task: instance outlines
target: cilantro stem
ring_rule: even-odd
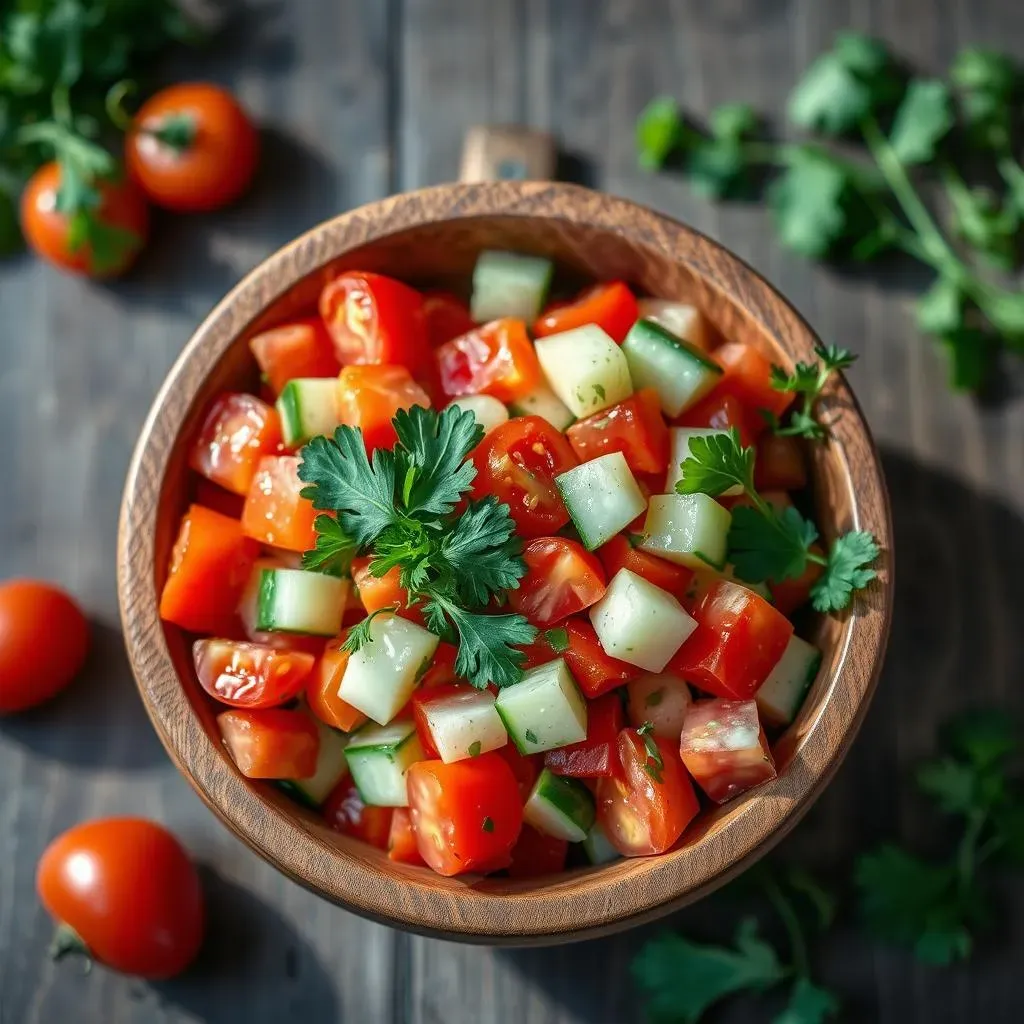
[[[766,874],[763,878],[763,884],[766,896],[781,920],[787,934],[793,961],[793,969],[798,976],[809,978],[810,971],[808,951],[802,928],[797,914],[791,902],[773,877]]]
[[[988,818],[988,812],[980,808],[974,808],[967,818],[967,826],[957,848],[956,861],[957,865],[958,887],[961,893],[966,893],[972,883],[978,859],[978,841]]]
[[[827,557],[819,555],[816,553],[808,550],[806,554],[807,561],[823,566],[823,567],[828,565],[828,561]]]

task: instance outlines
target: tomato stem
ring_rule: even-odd
[[[92,953],[80,935],[69,925],[62,922],[57,927],[48,950],[50,956],[56,962],[69,955],[79,955],[85,957],[85,973],[90,972],[92,965]]]

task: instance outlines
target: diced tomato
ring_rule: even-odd
[[[676,565],[635,547],[628,537],[620,534],[614,537],[599,548],[597,554],[605,568],[609,581],[621,568],[626,568],[679,599],[684,598],[694,573],[684,566]]]
[[[216,718],[223,739],[239,770],[248,778],[269,779],[303,779],[312,777],[316,771],[319,748],[319,734],[313,720],[303,711],[266,708],[254,710],[234,709],[220,713]]]
[[[467,684],[454,682],[433,686],[428,690],[418,687],[410,701],[413,718],[420,741],[427,758],[436,758],[440,756],[428,723],[425,706],[433,701],[456,694],[474,692],[472,687]]]
[[[351,271],[342,274],[326,285],[320,294],[319,311],[334,343],[335,354],[343,366],[354,364],[393,364],[409,367],[414,373],[429,357],[422,296],[418,291],[392,278],[375,273]]]
[[[473,484],[472,495],[477,498],[492,494],[508,506],[520,536],[531,538],[553,534],[568,523],[569,516],[553,478],[575,466],[577,461],[565,437],[539,415],[513,418],[492,430],[470,455],[478,472]]]
[[[204,477],[199,477],[196,482],[195,503],[220,513],[236,520],[240,519],[244,506],[245,496],[228,491]]]
[[[738,700],[750,699],[782,655],[793,632],[793,624],[766,600],[747,588],[728,580],[720,579],[711,584],[691,613],[699,624],[666,666],[701,690],[714,696]]]
[[[494,752],[448,764],[435,760],[417,762],[410,767],[407,776],[409,805],[420,854],[430,867],[440,874],[449,876],[483,869],[492,870],[509,866],[511,851],[522,828],[522,804],[516,779],[507,761]]]
[[[533,326],[533,334],[538,337],[559,333],[588,324],[597,324],[619,345],[639,317],[637,300],[627,285],[619,280],[594,285],[584,290],[570,303],[561,303],[547,307]]]
[[[798,577],[781,581],[770,581],[769,586],[775,608],[784,615],[790,615],[809,601],[812,587],[822,575],[824,567],[818,563],[808,560],[804,572]],[[820,545],[815,543],[808,548],[810,553],[823,557],[825,552]]]
[[[803,444],[799,439],[789,436],[767,435],[758,442],[754,471],[754,481],[756,489],[761,492],[774,490],[785,491],[798,491],[806,487],[808,480]]]
[[[593,777],[611,775],[617,762],[616,746],[618,735],[625,723],[622,702],[618,693],[610,692],[589,702],[587,710],[587,740],[545,752],[545,766],[558,775],[577,777]]]
[[[242,529],[247,536],[266,545],[291,551],[302,552],[314,548],[316,535],[313,524],[316,514],[310,501],[300,496],[300,492],[305,485],[299,480],[298,473],[300,458],[296,456],[267,456],[261,460],[249,490],[242,515]]]
[[[239,521],[198,505],[192,505],[182,520],[160,601],[160,618],[194,632],[213,634],[231,634],[237,625],[235,611],[259,551],[258,544],[244,536]]]
[[[512,878],[530,878],[556,874],[564,869],[568,851],[568,841],[552,837],[538,831],[525,823],[518,839],[511,852],[511,863],[508,870]]]
[[[227,393],[218,397],[211,406],[190,452],[189,465],[193,470],[230,491],[243,495],[247,493],[261,457],[277,453],[281,444],[281,430],[279,418],[275,409],[254,396],[242,393]]]
[[[605,572],[599,560],[575,541],[562,537],[543,537],[528,542],[522,553],[528,571],[519,582],[519,588],[508,591],[509,605],[535,625],[548,626],[589,607],[603,597],[606,589]]]
[[[314,715],[327,724],[345,732],[350,732],[366,721],[366,716],[340,697],[338,693],[350,656],[349,652],[341,649],[348,636],[347,629],[338,637],[327,641],[322,654],[309,676],[306,687],[307,704]]]
[[[208,638],[197,640],[193,646],[193,660],[200,683],[210,696],[228,705],[247,708],[264,708],[277,706],[290,700],[301,692],[314,664],[314,656],[298,651],[279,650],[264,644]]]
[[[662,416],[657,392],[652,389],[643,389],[621,403],[578,421],[567,429],[566,435],[577,457],[583,462],[614,452],[621,452],[633,473],[664,474],[668,466],[669,452],[669,438],[668,429]]]
[[[780,418],[789,407],[795,397],[793,393],[775,390],[771,382],[771,362],[753,346],[738,342],[728,342],[714,351],[711,357],[724,369],[724,374],[714,390],[717,395],[732,394],[757,415],[757,410],[766,409]]]
[[[625,728],[619,735],[617,744],[618,768],[613,774],[601,778],[598,784],[597,807],[598,820],[612,845],[624,856],[643,856],[663,853],[675,843],[698,812],[699,804],[691,782],[684,769],[675,744],[661,737],[651,737],[649,741],[657,747],[657,757],[648,751],[643,738],[633,728]]]
[[[475,329],[476,325],[472,318],[467,304],[452,294],[442,291],[429,291],[423,294],[423,310],[428,340],[431,347],[436,348],[453,339]]]
[[[341,780],[325,801],[322,811],[325,819],[332,829],[358,839],[382,850],[388,850],[392,818],[392,808],[366,805],[352,781],[347,777]]]
[[[680,755],[686,768],[711,800],[721,803],[776,776],[774,762],[759,718],[755,701],[732,701],[715,699],[696,702],[691,708],[685,720],[680,743]]]
[[[681,732],[684,720],[692,703],[692,695],[686,683],[675,674],[664,673],[646,673],[627,685],[628,701],[627,708],[630,723],[638,728],[650,722],[653,734],[675,742]]]
[[[411,815],[407,807],[396,807],[393,811],[391,819],[388,846],[388,858],[395,862],[423,866],[425,862],[419,852],[415,833],[412,826]]]
[[[399,567],[394,567],[381,577],[374,576],[369,570],[369,566],[373,559],[369,556],[362,556],[352,560],[351,575],[361,602],[368,615],[383,608],[396,608],[396,613],[420,625],[424,625],[423,613],[418,606],[407,607],[408,593],[399,583]]]
[[[449,397],[471,394],[488,394],[504,402],[511,402],[535,389],[541,380],[540,366],[523,321],[511,318],[504,318],[484,324],[441,345],[435,352],[442,388]]]
[[[250,340],[249,346],[266,382],[275,393],[279,393],[290,380],[300,378],[337,377],[341,367],[334,352],[332,340],[321,318],[310,317],[265,331]]]
[[[514,744],[510,742],[503,747],[493,752],[502,758],[510,767],[518,785],[522,803],[525,804],[541,771],[541,755],[523,755],[519,753]]]
[[[573,618],[564,623],[569,645],[563,656],[581,690],[588,698],[593,699],[632,680],[640,673],[641,669],[606,654],[590,622],[582,618]]]
[[[767,429],[767,421],[755,411],[749,409],[733,394],[716,388],[698,403],[684,411],[675,421],[679,426],[697,428],[710,428],[724,430],[736,427],[742,447],[748,447]]]
[[[367,451],[371,452],[377,448],[392,448],[398,439],[392,423],[395,413],[400,409],[408,409],[415,405],[430,408],[430,398],[420,385],[416,383],[404,366],[391,365],[345,366],[339,378],[338,406],[340,419],[344,424],[361,429]]]
[[[433,660],[420,681],[419,686],[420,690],[429,690],[444,685],[461,681],[454,670],[458,654],[458,648],[453,644],[442,641],[438,645]]]

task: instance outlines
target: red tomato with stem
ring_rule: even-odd
[[[43,164],[30,178],[21,195],[20,222],[26,242],[37,255],[63,269],[97,278],[114,277],[127,271],[143,248],[149,236],[149,211],[144,197],[134,183],[127,179],[97,181],[92,186],[99,197],[96,207],[83,206],[75,212],[66,212],[57,205],[63,175],[58,162]]]
[[[80,608],[70,596],[56,586],[39,581],[15,579],[0,584],[0,714],[18,712],[45,702],[67,686],[81,669],[85,661],[89,644],[88,622]]]
[[[327,642],[321,656],[308,677],[305,690],[307,704],[314,715],[328,725],[349,733],[366,721],[366,716],[340,697],[338,693],[351,653],[342,648],[349,634],[347,629],[339,636]]]
[[[235,709],[218,714],[217,721],[224,741],[240,772],[248,778],[267,779],[305,779],[315,775],[319,750],[319,735],[315,722],[305,711],[270,708],[253,710]]]
[[[476,328],[467,304],[449,293],[441,291],[429,291],[423,294],[423,312],[426,324],[426,331],[430,346],[435,349],[447,342]]]
[[[249,347],[266,381],[275,393],[279,393],[290,380],[298,378],[318,378],[337,377],[341,368],[333,349],[333,343],[322,320],[318,318],[306,318],[265,331],[250,340]]]
[[[281,428],[277,410],[252,395],[241,393],[224,393],[212,403],[190,453],[189,468],[237,495],[247,495],[262,456],[276,454],[281,447]]]
[[[211,82],[177,83],[158,92],[144,103],[135,116],[125,139],[125,161],[131,175],[155,204],[179,212],[209,211],[226,205],[240,196],[251,182],[258,161],[259,137],[252,123],[235,98],[225,89]]]
[[[576,422],[567,429],[566,436],[581,463],[614,452],[621,452],[633,473],[665,474],[669,458],[669,432],[662,415],[657,392],[652,389],[642,389],[625,401]]]
[[[577,461],[565,437],[540,416],[526,416],[509,420],[492,430],[470,455],[477,469],[472,491],[473,497],[480,498],[490,494],[509,506],[511,516],[521,537],[530,538],[553,534],[568,523],[569,516],[553,478],[575,466]]]
[[[666,669],[679,675],[699,689],[714,696],[737,700],[746,700],[752,697],[781,657],[793,633],[793,624],[766,600],[747,588],[728,580],[718,579],[706,588],[691,612],[698,625],[669,662]]]
[[[316,540],[314,522],[316,514],[310,501],[299,494],[305,485],[298,478],[299,456],[266,456],[260,460],[248,492],[242,514],[241,529],[247,537],[266,545],[295,552],[304,552],[313,548]]]
[[[142,819],[119,818],[90,821],[73,827],[50,843],[39,862],[35,885],[44,907],[59,924],[53,948],[55,957],[78,951],[119,972],[154,980],[170,978],[182,972],[196,956],[203,940],[204,902],[200,880],[194,864],[175,837],[159,825]]]
[[[585,778],[609,775],[614,771],[618,761],[617,746],[618,736],[625,723],[622,702],[618,693],[610,692],[589,702],[587,710],[587,739],[581,742],[547,751],[544,760],[545,766],[557,775]]]
[[[803,444],[797,437],[768,435],[758,443],[755,460],[754,473],[754,483],[757,491],[801,491],[807,486],[808,478]]]
[[[385,365],[345,366],[339,377],[338,410],[341,423],[361,429],[368,453],[378,448],[392,448],[398,439],[392,421],[397,411],[419,405],[429,409],[431,403],[428,395],[412,378],[405,366]]]
[[[388,849],[393,809],[389,807],[370,806],[364,803],[357,789],[350,779],[344,778],[333,790],[323,805],[323,815],[331,828],[383,850]]]
[[[738,342],[728,342],[712,352],[712,359],[722,367],[724,373],[715,390],[718,395],[731,394],[758,416],[758,410],[764,409],[781,418],[794,400],[794,393],[778,391],[771,384],[771,362],[753,346]]]
[[[543,537],[528,542],[523,551],[527,572],[520,580],[518,588],[508,591],[509,605],[536,626],[549,626],[591,606],[604,596],[606,585],[604,570],[597,558],[577,542],[563,537]]]
[[[549,306],[533,325],[533,334],[538,337],[559,333],[589,324],[595,324],[600,327],[617,343],[621,344],[630,329],[639,317],[637,300],[627,285],[619,280],[591,286],[580,293],[572,302]]]
[[[659,737],[646,737],[658,752],[653,755],[636,729],[626,728],[618,735],[617,748],[619,764],[617,770],[599,781],[597,793],[597,810],[598,820],[612,845],[624,856],[643,856],[663,853],[675,843],[698,812],[699,804],[691,782],[679,758],[677,745]]]
[[[609,581],[621,568],[626,568],[681,600],[689,588],[693,575],[690,569],[667,561],[635,547],[629,537],[619,534],[600,547],[596,552],[605,569]]]
[[[749,447],[767,428],[767,421],[755,411],[748,409],[734,394],[719,391],[718,387],[697,403],[684,411],[675,422],[679,426],[694,428],[708,428],[720,430],[736,429],[742,446]]]
[[[591,623],[584,618],[573,618],[564,623],[568,639],[568,647],[562,655],[584,695],[593,699],[627,683],[638,676],[642,670],[606,654]]]
[[[524,824],[518,840],[511,852],[511,863],[508,868],[510,876],[514,878],[531,878],[556,874],[564,869],[568,853],[568,840],[551,837],[538,831],[528,824]]]
[[[506,318],[489,322],[443,344],[435,352],[441,385],[446,395],[453,397],[472,394],[489,394],[503,402],[512,402],[535,389],[542,379],[539,363],[523,322],[516,319]]]
[[[198,640],[193,644],[193,660],[200,684],[210,696],[227,705],[246,708],[267,708],[286,703],[301,693],[316,659],[310,654],[298,651],[281,650],[264,644],[207,638]]]
[[[412,821],[409,809],[405,807],[395,807],[391,818],[387,850],[389,859],[395,862],[421,866],[425,866],[425,862],[419,852],[416,836],[412,826]]]
[[[522,804],[516,779],[509,764],[495,752],[445,765],[437,759],[412,764],[407,776],[409,807],[420,853],[426,863],[438,873],[447,876],[508,866],[511,852],[522,827]]]

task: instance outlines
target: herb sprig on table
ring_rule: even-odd
[[[747,103],[727,103],[711,112],[705,129],[695,128],[670,98],[658,97],[641,113],[636,131],[640,165],[655,170],[672,161],[680,164],[696,189],[715,200],[756,194],[760,181],[772,178],[765,194],[781,243],[808,258],[870,261],[891,250],[906,253],[935,270],[935,282],[916,303],[919,329],[938,338],[949,353],[951,384],[964,390],[982,387],[1000,346],[1024,354],[1024,293],[984,271],[988,266],[1004,272],[1018,266],[1024,211],[1024,172],[1012,148],[1024,94],[1022,70],[1004,55],[971,48],[958,54],[947,80],[909,77],[882,43],[858,33],[844,31],[807,71],[791,93],[786,114],[793,127],[830,141],[854,137],[864,145],[871,160],[852,159],[822,141],[776,141],[765,137],[759,117]],[[918,188],[922,178],[943,193],[946,231]],[[970,185],[964,177],[981,163],[1000,186]]]
[[[477,470],[467,457],[484,435],[474,415],[453,405],[439,413],[419,406],[397,412],[393,422],[399,440],[393,450],[378,448],[368,457],[360,429],[340,426],[332,438],[316,437],[303,448],[299,476],[308,486],[301,491],[317,508],[335,513],[316,517],[317,545],[303,560],[307,568],[342,570],[355,554],[371,553],[370,573],[378,578],[397,568],[401,585],[408,591],[410,604],[420,605],[430,631],[458,642],[456,672],[477,687],[510,685],[520,679],[524,655],[515,646],[533,642],[537,631],[519,614],[492,614],[486,606],[518,584],[526,569],[508,507],[492,497],[466,499]],[[349,650],[356,650],[371,638],[366,629],[350,633]]]

